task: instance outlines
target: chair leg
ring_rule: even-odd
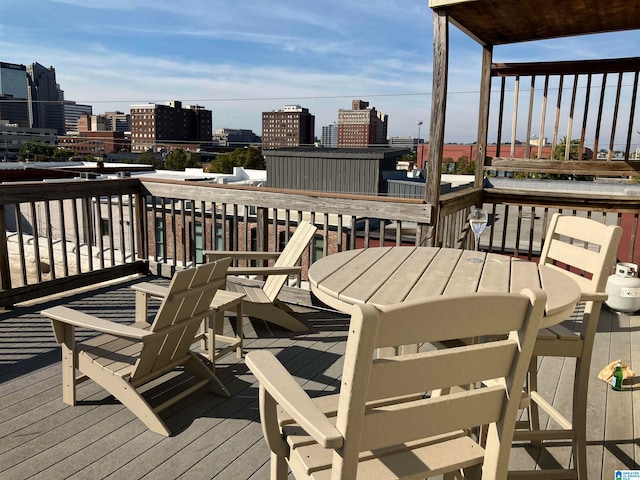
[[[586,439],[587,401],[587,392],[589,380],[589,373],[590,363],[581,358],[576,358],[576,370],[574,382],[572,422],[575,436],[573,443],[573,457],[574,465],[577,471],[577,476],[578,480],[587,480]]]
[[[209,381],[210,390],[219,395],[229,397],[230,393],[224,385],[218,378],[213,371],[210,370],[198,357],[196,353],[190,352],[191,357],[184,365],[185,369],[196,377],[208,379]]]
[[[91,361],[91,359],[79,362],[79,367],[81,371],[112,395],[126,407],[148,427],[152,431],[165,436],[170,436],[170,431],[154,410],[132,385],[121,377],[112,374],[102,369],[100,365]]]
[[[64,332],[64,338],[61,344],[62,358],[61,367],[62,365],[62,386],[63,402],[72,406],[76,404],[76,366],[75,343],[75,333],[73,325],[58,323],[63,326]]]
[[[271,451],[270,470],[270,480],[286,480],[288,473],[288,468],[286,460],[282,457]]]
[[[529,431],[539,431],[540,429],[539,410],[538,405],[534,402],[530,401],[527,410],[529,425]],[[530,362],[528,376],[528,392],[537,391],[538,387],[537,383],[537,379],[538,357],[533,356]],[[542,440],[532,440],[532,446],[539,448],[542,448]]]
[[[254,304],[246,301],[244,307],[246,316],[256,317],[260,319],[280,326],[294,332],[305,332],[310,329],[305,324],[274,304],[268,303]]]

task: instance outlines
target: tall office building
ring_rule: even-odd
[[[0,120],[26,128],[30,127],[29,116],[28,89],[26,67],[22,65],[0,62]]]
[[[322,143],[321,141],[323,147],[332,148],[337,148],[338,144],[338,124],[334,122],[334,123],[322,127]]]
[[[119,111],[113,111],[109,112],[105,112],[104,116],[109,119],[109,129],[112,131],[122,132],[126,132],[130,130],[130,115],[124,113]]]
[[[82,114],[92,115],[92,105],[86,105],[78,104],[74,101],[64,101],[64,107],[65,129],[66,134],[70,134],[74,133],[78,131],[78,120]]]
[[[182,103],[178,101],[169,101],[165,105],[157,104],[150,104],[132,105],[130,121],[131,131],[131,144],[132,152],[142,152],[148,150],[155,150],[158,145],[189,143],[212,142],[212,111],[197,105],[182,108]]]
[[[53,128],[61,135],[65,134],[64,101],[64,93],[60,88],[56,81],[55,69],[51,66],[47,68],[36,62],[27,67],[28,90],[30,107],[31,125],[34,128]]]
[[[360,100],[352,100],[352,110],[340,109],[338,113],[338,147],[362,147],[387,145],[387,140],[388,116],[376,111],[375,107],[370,107],[368,102]]]
[[[281,110],[262,113],[262,149],[268,149],[286,147],[295,147],[303,145],[312,145],[315,140],[315,116],[309,113],[309,110],[298,105],[287,105]]]

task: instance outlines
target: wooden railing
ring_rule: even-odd
[[[485,170],[495,171],[558,174],[611,176],[640,176],[640,168],[633,142],[637,98],[639,89],[640,57],[619,59],[534,63],[495,63],[491,65],[492,90],[496,87],[498,94],[491,93],[491,118],[488,124],[497,130],[487,132]],[[566,144],[563,155],[558,155],[556,147],[562,145],[563,139]],[[543,138],[549,139],[550,148],[543,148]],[[575,148],[568,148],[573,140]],[[600,150],[607,153],[599,156]],[[481,131],[480,140],[485,136]],[[537,145],[533,141],[537,137]]]
[[[0,193],[0,306],[10,306],[18,302],[143,271],[144,263],[138,260],[139,238],[136,227],[145,212],[136,211],[136,206],[141,205],[139,180],[128,179],[117,181],[63,181],[4,183]]]
[[[119,179],[115,180],[67,181],[5,184],[0,191],[0,262],[0,306],[8,307],[20,302],[103,281],[152,270],[163,274],[201,262],[203,249],[280,251],[302,218],[318,226],[318,231],[302,261],[303,271],[318,258],[343,250],[390,245],[423,245],[427,243],[424,233],[431,219],[431,206],[419,200],[343,195],[188,182]],[[481,249],[534,259],[538,256],[551,214],[557,211],[565,214],[589,216],[603,222],[623,225],[624,235],[618,257],[622,261],[640,261],[640,246],[637,235],[640,212],[638,197],[548,193],[489,188],[464,190],[442,195],[436,245],[470,249],[467,216],[471,206],[482,205],[491,213],[490,224],[482,236]]]
[[[342,250],[389,244],[415,244],[420,242],[424,228],[431,220],[431,207],[420,200],[341,195],[189,182],[116,179],[110,180],[66,181],[4,184],[0,195],[0,307],[147,270],[169,275],[176,269],[202,262],[202,250],[281,250],[299,221],[304,218],[318,226],[318,231],[304,260],[303,271],[314,261],[322,256]]]
[[[583,216],[608,224],[622,225],[623,235],[618,252],[618,261],[640,263],[640,197],[636,196],[580,194],[549,192],[521,191],[506,189],[489,188],[484,190],[476,189],[442,196],[440,210],[443,214],[440,221],[442,245],[458,248],[471,248],[473,244],[466,219],[470,208],[477,205],[488,211],[490,219],[487,229],[482,233],[480,245],[483,250],[517,256],[535,261],[539,256],[552,214],[556,213]]]

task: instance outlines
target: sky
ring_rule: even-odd
[[[337,121],[338,109],[350,109],[352,99],[362,99],[389,117],[388,136],[428,138],[431,97],[433,41],[432,14],[427,0],[179,0],[3,0],[0,21],[0,61],[29,65],[35,62],[55,68],[57,80],[65,94],[65,99],[92,105],[94,114],[117,110],[128,113],[132,104],[180,100],[185,104],[199,104],[213,111],[213,128],[244,128],[261,135],[261,113],[293,104],[304,106],[316,117],[316,136],[321,136],[321,127]],[[481,47],[452,26],[446,142],[472,142],[476,139]],[[591,59],[638,56],[640,30],[629,32],[496,47],[493,61],[538,61]]]

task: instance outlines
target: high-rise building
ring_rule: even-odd
[[[303,145],[312,145],[315,140],[315,116],[309,113],[309,110],[298,105],[287,105],[281,110],[262,113],[262,149],[268,149],[286,147],[295,147]]]
[[[132,152],[142,152],[148,150],[155,150],[158,145],[174,145],[184,143],[190,143],[211,142],[212,136],[212,112],[198,105],[183,107],[181,101],[169,101],[165,105],[157,104],[150,104],[132,105],[130,121],[131,131],[131,144]]]
[[[26,67],[22,65],[0,62],[0,119],[12,124],[16,124],[20,127],[27,128],[30,126],[29,119],[29,112],[28,93]]]
[[[82,114],[92,115],[92,105],[86,105],[78,104],[74,101],[63,101],[64,108],[65,128],[66,134],[70,134],[74,133],[78,131],[78,120]]]
[[[47,68],[36,62],[27,67],[27,74],[31,121],[32,128],[53,128],[61,135],[65,134],[64,98],[64,92],[60,88],[56,81],[55,69],[51,66]]]
[[[104,116],[109,119],[109,128],[111,131],[126,132],[130,130],[130,115],[124,113],[119,111],[112,111],[110,112],[105,112]]]
[[[352,100],[352,110],[340,109],[338,113],[338,147],[362,147],[387,145],[387,140],[388,116],[376,111],[375,107],[370,107],[368,102],[360,100]]]
[[[111,131],[110,126],[110,122],[108,118],[104,115],[91,115],[86,113],[82,113],[79,118],[77,122],[78,132],[82,132]]]
[[[338,148],[338,124],[334,122],[334,123],[322,127],[322,143],[321,141],[323,147],[334,148]]]

